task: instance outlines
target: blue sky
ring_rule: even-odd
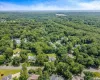
[[[4,11],[9,10],[100,10],[100,0],[0,0],[0,10]]]

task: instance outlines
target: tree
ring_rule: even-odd
[[[27,56],[27,52],[26,51],[22,51],[20,52],[21,62],[27,62],[28,58]]]
[[[60,56],[67,53],[67,48],[65,47],[60,47],[57,51],[57,55]]]
[[[81,64],[85,64],[84,59],[85,58],[81,55],[77,55],[75,61]]]
[[[20,62],[21,58],[19,57],[14,57],[13,60],[12,65],[17,66],[21,65],[20,64]]]
[[[57,73],[61,75],[63,75],[66,70],[69,70],[69,65],[63,62],[59,62],[56,67],[57,69]]]
[[[76,74],[81,74],[81,72],[82,72],[84,67],[82,67],[84,66],[78,63],[74,63],[74,65],[72,65],[71,70],[72,73],[78,75]]]
[[[98,51],[96,47],[90,47],[92,48],[88,49],[88,54],[93,55],[98,55]]]
[[[68,52],[70,53],[73,46],[71,43],[68,45]]]
[[[4,55],[6,56],[6,59],[11,57],[13,54],[13,49],[11,48],[7,48],[5,51]]]
[[[44,71],[42,75],[41,74],[38,80],[50,80],[50,77],[47,71]]]
[[[20,77],[19,80],[27,80],[28,78],[28,77],[27,64],[25,62],[22,66],[22,69],[20,73]]]
[[[36,62],[35,63],[41,66],[43,66],[45,61],[46,63],[48,61],[48,57],[44,54],[39,54],[38,56],[37,54]]]
[[[54,63],[55,62],[47,62],[49,63],[45,63],[44,67],[44,71],[46,71],[50,74],[54,73],[56,70]]]
[[[13,80],[20,80],[18,78],[14,77]]]
[[[94,60],[94,66],[97,68],[99,68],[100,64],[100,60],[96,58]]]
[[[94,62],[92,57],[88,57],[85,59],[86,63],[86,67],[89,67],[94,65]]]
[[[64,77],[68,80],[72,80],[72,73],[70,71],[66,70],[65,72],[64,70]]]
[[[6,47],[5,46],[1,46],[0,49],[0,55],[4,53],[6,49]]]
[[[24,44],[24,39],[22,39],[20,45],[21,50],[22,49],[26,46],[24,46],[25,42]]]
[[[42,75],[42,70],[43,69],[39,68],[36,70],[36,74],[41,75]]]
[[[67,63],[70,65],[72,65],[74,62],[72,58],[70,58],[67,54],[63,54],[60,58],[59,56],[59,61]]]
[[[42,70],[43,69],[39,68],[35,70],[33,69],[31,69],[27,72],[30,74],[35,74],[42,75]]]
[[[72,75],[70,71],[69,70],[69,65],[65,63],[61,62],[58,63],[56,69],[57,67],[57,71],[58,75],[62,75],[65,79],[71,80],[72,79]]]
[[[16,49],[17,45],[16,41],[14,39],[13,41],[13,49]]]
[[[91,72],[84,72],[85,76],[84,75],[84,80],[93,80],[94,74]]]
[[[0,66],[2,63],[3,65],[5,61],[5,57],[2,55],[0,55]]]
[[[79,54],[79,50],[76,48],[75,50],[74,48],[74,53],[72,53],[76,56],[80,55]]]

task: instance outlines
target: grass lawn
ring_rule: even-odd
[[[32,53],[29,53],[26,55],[31,56],[36,56]]]
[[[19,48],[15,48],[17,49],[13,50],[14,54],[15,54],[21,51],[21,49]]]
[[[56,59],[56,54],[54,53],[52,54],[47,54],[47,56],[51,57],[55,57]]]
[[[94,76],[95,77],[96,77],[100,78],[100,72],[93,72]]]
[[[8,69],[10,70],[6,69],[8,70],[4,69],[1,69],[3,70],[0,70],[0,80],[2,80],[1,74],[4,74],[3,78],[5,76],[11,75],[9,74],[14,74],[20,72],[20,70],[15,70],[17,69],[13,70]]]

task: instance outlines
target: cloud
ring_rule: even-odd
[[[100,10],[100,1],[98,0],[93,1],[88,3],[84,2],[83,3],[79,3],[80,8],[83,10]]]
[[[52,10],[50,9],[55,10],[59,10],[61,8],[59,7],[58,7],[54,5],[50,6],[52,5],[47,5],[42,3],[33,5],[26,6],[22,5],[18,5],[9,3],[0,2],[0,9],[1,11],[12,10]]]
[[[4,2],[0,2],[0,11],[7,11],[12,10],[10,11],[17,10],[100,10],[100,1],[98,0],[91,1],[89,2],[84,2],[86,1],[82,2],[81,0],[55,0],[53,1],[48,1],[43,3],[39,3],[30,5],[21,5],[10,3]]]

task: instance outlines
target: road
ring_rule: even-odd
[[[88,68],[90,69],[84,69],[84,71],[96,72],[100,72],[100,69]]]
[[[0,66],[0,69],[21,69],[23,67],[20,66],[16,67],[12,66]],[[82,71],[86,71],[95,72],[100,72],[100,69],[88,68],[90,69],[85,69]],[[32,67],[27,67],[28,70],[31,69],[43,68],[44,67],[40,67],[30,66]]]
[[[0,69],[21,69],[22,67],[21,66],[17,67],[11,66],[0,66]],[[30,66],[32,67],[27,67],[28,71],[30,69],[37,69],[42,67],[38,67]]]

